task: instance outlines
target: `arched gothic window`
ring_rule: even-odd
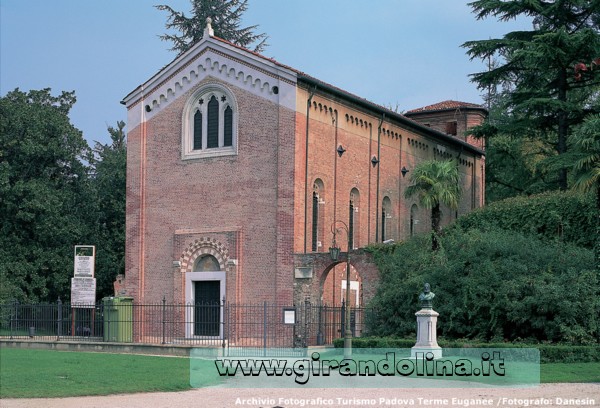
[[[197,90],[187,103],[184,109],[183,117],[182,158],[187,159],[237,154],[237,103],[232,93],[224,87],[212,83]]]
[[[312,204],[311,231],[311,252],[320,252],[323,246],[322,244],[323,232],[323,217],[324,215],[320,208],[324,202],[323,195],[323,183],[320,179],[316,179],[313,185]]]
[[[410,237],[414,236],[416,228],[416,225],[418,221],[416,217],[418,208],[416,204],[411,205],[410,216]]]
[[[349,248],[354,249],[359,247],[358,237],[360,229],[358,223],[359,199],[360,197],[358,189],[354,188],[350,191],[349,212],[348,224],[349,234]]]
[[[381,221],[381,242],[383,242],[390,238],[390,235],[388,231],[390,227],[388,221],[392,218],[391,207],[391,202],[390,198],[386,196],[383,200],[382,206]]]

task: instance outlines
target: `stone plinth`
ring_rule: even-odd
[[[442,357],[442,350],[437,343],[437,317],[440,315],[431,308],[423,308],[415,314],[417,318],[417,342],[411,349],[411,357],[415,357],[417,353],[432,353],[436,359]]]

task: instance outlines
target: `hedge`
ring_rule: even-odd
[[[437,343],[443,348],[535,348],[540,350],[540,363],[564,363],[587,362],[600,362],[600,346],[577,346],[557,344],[537,344],[515,343],[490,343],[476,342],[465,340],[449,340],[440,338]],[[364,338],[353,338],[352,342],[353,348],[410,348],[414,346],[416,339],[399,338],[389,337],[366,337]],[[333,344],[335,348],[343,348],[343,338],[333,340]]]
[[[422,236],[394,246],[370,247],[380,272],[380,282],[375,296],[368,305],[377,309],[376,318],[370,322],[370,332],[377,336],[413,337],[415,328],[414,314],[418,309],[418,296],[425,282],[429,282],[435,295],[434,308],[440,315],[437,331],[441,337],[493,343],[512,342],[541,343],[545,342],[584,345],[598,344],[600,337],[600,296],[598,272],[594,269],[594,256],[591,250],[562,242],[544,242],[530,236],[489,227],[485,230],[472,229],[468,231],[457,229],[447,231],[440,239],[441,249],[432,253],[429,238]]]
[[[547,241],[561,241],[568,242],[590,249],[594,247],[597,234],[597,209],[593,194],[584,194],[572,191],[564,192],[547,192],[535,195],[515,197],[492,203],[458,218],[454,225],[466,230],[474,228],[481,229],[490,226],[536,236]]]

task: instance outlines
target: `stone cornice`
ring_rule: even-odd
[[[295,72],[256,55],[212,38],[208,38],[199,42],[187,52],[178,57],[172,62],[143,84],[126,96],[122,102],[131,110],[141,103],[142,107],[137,108],[145,110],[144,119],[147,120],[179,96],[186,92],[208,76],[219,79],[275,102],[280,103],[284,97],[283,104],[293,108],[292,102],[296,99],[281,92],[283,87],[295,88],[296,80]]]

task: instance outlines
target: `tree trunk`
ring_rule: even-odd
[[[440,235],[441,230],[440,226],[441,220],[441,213],[439,204],[432,208],[431,216],[432,234],[432,250],[435,251],[439,249],[439,245],[438,238]]]
[[[569,125],[568,122],[568,113],[561,107],[558,113],[558,136],[557,151],[559,155],[561,155],[567,152],[567,142]],[[567,100],[567,87],[568,87],[566,70],[562,69],[559,73],[558,84],[558,101],[565,103]],[[567,169],[562,167],[559,171],[558,183],[561,191],[566,191],[568,187],[567,182]]]

